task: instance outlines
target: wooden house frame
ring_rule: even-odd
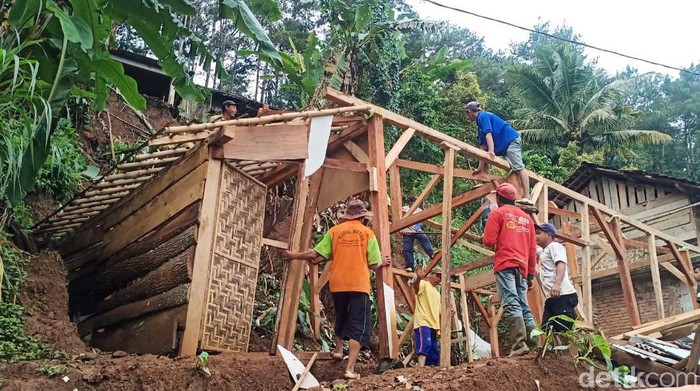
[[[201,155],[206,162],[206,174],[200,177],[195,198],[202,201],[198,212],[196,245],[190,263],[191,277],[186,290],[186,317],[176,326],[184,329],[177,351],[183,355],[192,355],[199,348],[212,348],[204,342],[207,299],[211,294],[211,276],[218,215],[215,199],[221,195],[221,172],[224,166],[264,186],[272,186],[291,177],[297,176],[292,229],[287,244],[262,238],[260,244],[299,250],[310,244],[316,210],[368,190],[373,213],[372,226],[383,254],[391,254],[390,236],[420,221],[427,221],[441,229],[441,251],[435,254],[428,267],[442,266],[442,285],[451,287],[442,291],[442,314],[461,306],[458,316],[441,318],[441,334],[449,337],[460,319],[469,328],[467,301],[474,301],[489,327],[494,354],[498,356],[496,328],[502,313],[492,287],[495,282],[491,271],[471,275],[472,270],[492,264],[492,250],[483,246],[479,237],[468,231],[481,217],[481,207],[460,227],[452,227],[452,209],[478,201],[502,182],[517,180],[512,176],[480,174],[453,166],[456,154],[485,161],[508,171],[508,163],[500,158],[490,159],[485,151],[400,115],[331,89],[325,89],[325,98],[337,108],[178,127],[166,128],[159,138],[151,140],[150,146],[197,145],[189,150],[177,147],[171,151],[182,151],[186,156]],[[537,205],[536,220],[547,221],[557,216],[562,227],[557,238],[567,243],[570,257],[581,259],[570,264],[572,277],[580,277],[581,316],[586,320],[591,320],[591,259],[592,235],[599,232],[615,254],[631,326],[638,326],[640,322],[627,259],[627,249],[637,247],[648,249],[653,274],[661,262],[676,261],[689,289],[695,286],[689,257],[700,252],[700,247],[685,243],[554,182],[528,171],[532,191],[530,197]],[[154,166],[124,165],[125,169],[138,169],[137,174],[121,173],[106,177],[107,184],[71,204],[41,227],[44,232],[64,235],[57,243],[73,276],[92,276],[91,266],[104,261],[104,245],[116,252],[123,251],[119,246],[142,240],[151,231],[131,232],[128,239],[106,243],[104,239],[116,228],[105,223],[114,214],[140,221],[139,210],[150,210],[145,202],[135,207],[134,200],[157,196],[161,193],[151,189],[151,197],[142,196],[150,188],[136,183],[168,182],[164,177],[182,176],[178,167],[184,160],[180,158]],[[318,315],[320,306],[319,293],[327,281],[329,268],[308,267],[303,260],[291,260],[286,265],[271,353],[275,352],[277,344],[291,349],[296,331],[299,300],[304,279],[308,278],[312,288],[312,311]],[[396,286],[412,308],[414,302],[413,293],[406,280],[414,276],[399,268],[381,268],[376,275],[380,358],[398,359],[400,347],[411,336],[412,324],[399,333],[394,300]],[[333,115],[332,133],[323,167],[308,177],[303,176],[306,151],[291,146],[306,145],[308,118]],[[437,144],[444,150],[444,165],[438,165],[400,159],[401,152],[413,137],[421,137]],[[432,179],[406,214],[401,209],[401,171],[407,169],[433,173]],[[450,250],[457,243],[484,254],[484,258],[463,266],[451,267]],[[441,203],[412,214],[442,179],[444,197]],[[469,333],[462,338],[441,340],[441,366],[450,366],[450,343],[464,343],[470,347]],[[455,178],[463,178],[483,184],[458,195],[453,195]],[[403,132],[394,145],[385,145],[384,124],[395,126]],[[577,205],[577,212],[559,208],[549,200],[563,194]],[[529,300],[536,316],[541,317],[542,295],[539,288],[531,291]],[[630,227],[646,236],[646,241],[629,240],[622,231]],[[320,319],[313,317],[315,333],[320,331]],[[163,205],[169,197],[162,197],[151,206]],[[442,216],[440,225],[429,222],[434,216]],[[459,292],[459,303],[454,303],[452,290]],[[161,222],[153,221],[150,228],[163,227]],[[487,305],[482,305],[480,296],[488,296]],[[152,158],[142,157],[146,162],[157,164]],[[127,177],[137,182],[119,182]],[[86,227],[98,228],[96,235]]]

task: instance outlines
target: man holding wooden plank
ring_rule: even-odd
[[[534,222],[524,211],[515,206],[516,190],[514,186],[509,183],[501,183],[495,191],[498,208],[492,211],[488,219],[482,239],[483,244],[495,248],[494,263],[494,273],[501,304],[504,309],[503,317],[509,325],[513,341],[510,356],[517,356],[526,354],[530,351],[530,347],[535,348],[537,344],[530,336],[532,330],[536,328],[536,323],[527,302],[527,291],[533,287],[536,263],[536,242]]]
[[[367,210],[363,201],[353,200],[348,203],[342,222],[328,231],[314,249],[301,252],[285,251],[284,258],[288,260],[301,259],[316,263],[326,260],[332,260],[329,281],[329,286],[333,299],[336,313],[335,330],[336,347],[332,354],[334,358],[343,359],[343,340],[348,341],[348,360],[345,376],[348,380],[360,377],[355,371],[355,364],[361,348],[370,348],[371,323],[370,280],[369,270],[374,270],[391,264],[390,257],[386,256],[382,259],[377,239],[372,230],[363,224],[363,219],[372,216],[372,212]]]

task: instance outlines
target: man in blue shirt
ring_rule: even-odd
[[[510,124],[491,112],[481,110],[479,102],[471,101],[466,105],[465,110],[467,116],[470,121],[476,122],[478,131],[478,139],[481,148],[486,151],[491,159],[500,156],[505,158],[509,163],[513,172],[518,174],[523,199],[519,201],[525,203],[529,203],[529,185],[528,178],[524,170],[525,167],[522,158],[521,143],[521,139],[519,134]],[[489,164],[480,159],[479,166],[474,174],[484,173],[488,173],[489,169]]]

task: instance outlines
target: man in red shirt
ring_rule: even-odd
[[[536,262],[536,236],[534,224],[531,218],[519,208],[515,206],[516,190],[514,186],[508,183],[503,183],[495,190],[498,208],[492,211],[488,218],[482,239],[483,244],[495,248],[494,269],[497,288],[504,311],[503,317],[508,323],[512,334],[513,340],[510,356],[523,355],[529,353],[530,347],[534,348],[538,345],[535,339],[530,338],[531,331],[537,326],[527,302],[527,292],[533,285]]]

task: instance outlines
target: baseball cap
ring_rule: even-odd
[[[506,199],[511,200],[515,200],[517,196],[517,192],[515,188],[512,184],[508,183],[501,183],[496,189],[496,190],[491,191],[491,193],[495,193]]]
[[[542,223],[538,225],[537,224],[536,228],[545,232],[550,233],[554,238],[557,234],[557,230],[555,226],[549,223]]]
[[[226,100],[222,103],[221,107],[224,108],[231,105],[237,106],[236,102],[232,100]]]
[[[470,101],[465,107],[465,111],[479,111],[481,110],[480,105],[480,103],[476,101]]]

